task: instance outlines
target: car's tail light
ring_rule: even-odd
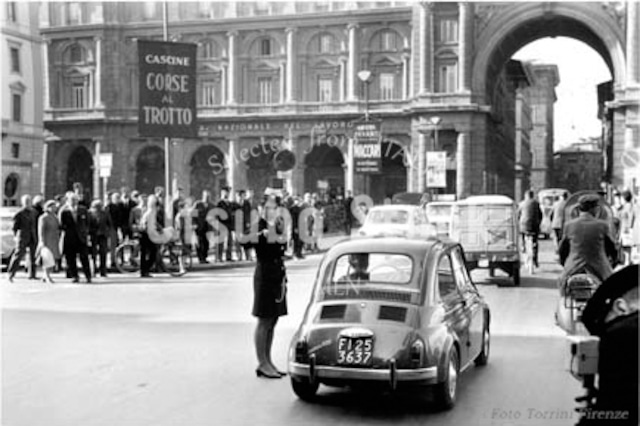
[[[308,357],[308,344],[306,338],[302,338],[296,343],[295,352],[295,361],[299,363],[307,363],[309,358]]]
[[[423,364],[425,353],[425,345],[422,340],[418,339],[412,344],[410,352],[411,364],[413,368],[420,368]]]

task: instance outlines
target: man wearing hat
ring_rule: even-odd
[[[561,286],[571,275],[585,270],[593,274],[603,281],[611,275],[612,269],[608,256],[615,259],[617,253],[614,242],[610,233],[608,222],[598,218],[600,198],[597,194],[585,194],[578,199],[579,217],[570,221],[565,224],[563,235],[559,248],[560,263],[565,267],[560,282]]]
[[[638,383],[639,379],[638,358],[638,309],[639,305],[638,294],[639,265],[630,265],[612,274],[595,292],[583,311],[582,320],[589,332],[600,337],[598,368],[598,389],[594,408],[584,413],[583,424],[638,425]]]

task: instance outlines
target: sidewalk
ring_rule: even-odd
[[[197,259],[194,252],[192,259],[192,267],[188,270],[193,271],[199,271],[236,268],[246,267],[255,265],[255,261],[249,261],[245,260],[220,263],[213,261],[207,264],[200,264]],[[338,242],[346,238],[348,238],[342,233],[330,233],[322,236],[318,241],[319,252],[305,254],[305,256],[313,256],[323,254]],[[287,260],[291,259],[287,256]]]

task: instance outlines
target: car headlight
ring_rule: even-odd
[[[422,366],[424,361],[425,353],[425,344],[421,339],[417,339],[412,345],[410,350],[411,366],[414,368],[418,368]]]

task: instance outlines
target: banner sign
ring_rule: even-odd
[[[196,60],[197,44],[192,44],[143,40],[138,40],[139,80],[139,102],[138,131],[141,136],[181,138],[198,136],[196,101]]]
[[[377,121],[364,121],[357,124],[354,133],[354,169],[355,173],[369,174],[380,173],[382,168],[381,143],[381,122]]]
[[[427,188],[446,188],[446,163],[447,159],[446,155],[446,151],[428,151],[426,158],[426,166],[427,170],[426,177],[426,184]]]

